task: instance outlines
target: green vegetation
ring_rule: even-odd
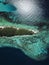
[[[32,35],[33,33],[34,32],[24,29],[20,29],[16,31],[16,35]]]
[[[32,35],[34,32],[24,29],[18,29],[17,31],[17,28],[9,27],[6,27],[2,28],[4,29],[0,28],[0,36],[7,36],[8,37],[18,35]]]

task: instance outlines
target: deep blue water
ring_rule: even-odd
[[[32,59],[25,55],[22,51],[18,49],[5,47],[6,48],[0,48],[0,65],[49,65],[49,56],[46,60],[40,61],[36,61]],[[44,17],[47,18],[49,18],[49,0],[43,0],[44,2],[43,7],[46,7],[44,9],[46,13],[45,13]],[[40,0],[40,1],[41,1],[42,0]],[[49,54],[48,53],[48,55],[49,55]]]
[[[5,48],[0,48],[0,65],[49,65],[49,56],[46,60],[42,61],[36,61],[30,58],[24,54],[21,50],[13,48],[3,47]]]

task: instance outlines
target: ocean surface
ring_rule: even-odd
[[[3,47],[5,48],[0,48],[0,65],[49,65],[49,52],[48,54],[48,58],[44,60],[40,61],[35,61],[37,60],[32,59],[27,56],[19,49],[7,47]],[[48,19],[49,19],[49,0],[42,0],[44,3],[43,4],[43,8],[45,12],[44,16],[43,14],[45,20],[45,18]],[[41,2],[41,3],[42,3],[43,2]],[[47,21],[46,20],[46,22],[47,22]],[[40,0],[40,1],[41,1],[41,0]]]
[[[36,61],[30,58],[24,54],[21,50],[13,48],[7,47],[3,47],[5,48],[0,48],[0,65],[49,65],[49,57],[45,60],[40,61]]]

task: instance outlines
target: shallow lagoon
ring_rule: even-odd
[[[2,35],[4,36],[0,37],[0,47],[7,47],[5,46],[10,47],[12,47],[17,48],[22,50],[20,51],[22,51],[28,56],[33,59],[38,60],[42,60],[46,58],[48,53],[48,50],[47,50],[49,47],[49,40],[48,42],[49,36],[49,32],[46,28],[48,27],[43,27],[43,29],[41,30],[37,28],[39,27],[35,26],[29,26],[25,25],[17,24],[14,23],[14,24],[5,20],[3,17],[0,23],[0,28],[4,29],[2,28],[7,27],[12,27],[20,29],[24,30],[27,29],[28,31],[32,30],[31,31],[34,33],[30,35],[28,34],[25,35],[25,33],[22,35],[18,35],[20,34],[12,36],[8,36]],[[27,32],[29,33],[31,32],[29,32]],[[13,32],[14,32],[14,31],[13,30]],[[22,31],[22,32],[23,32],[24,31]],[[9,31],[9,33],[10,33],[10,32]],[[20,32],[19,31],[19,33],[20,33]],[[6,34],[7,34],[7,33],[6,32]],[[2,42],[2,40],[3,40],[3,41]],[[20,31],[21,31],[21,30],[20,30]]]

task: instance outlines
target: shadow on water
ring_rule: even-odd
[[[20,50],[15,48],[5,47],[4,48],[0,48],[0,65],[5,65],[3,64],[8,65],[49,65],[49,56],[47,59],[43,61],[36,61],[32,59],[27,56]]]

